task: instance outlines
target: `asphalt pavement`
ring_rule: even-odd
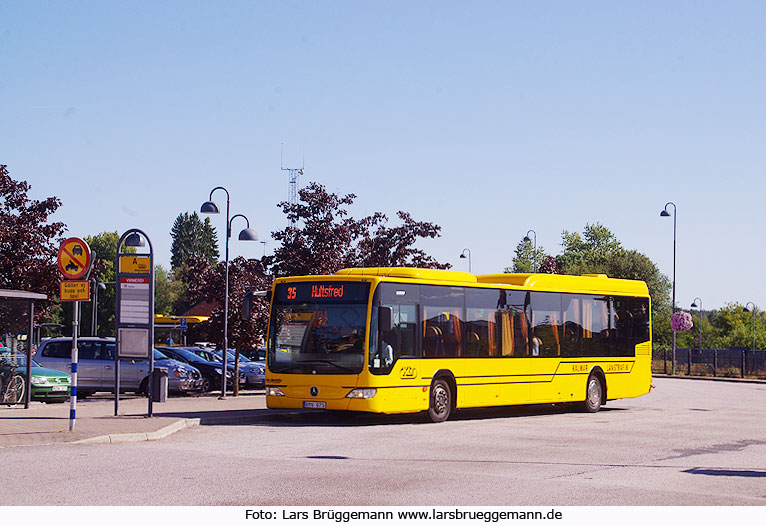
[[[230,394],[224,399],[219,399],[221,393],[210,393],[202,395],[186,395],[169,397],[165,403],[153,403],[153,416],[148,418],[148,399],[124,394],[120,401],[118,415],[114,414],[114,394],[103,393],[83,400],[78,400],[74,430],[69,432],[70,403],[48,404],[33,401],[28,410],[21,405],[13,407],[0,406],[0,447],[27,446],[63,443],[104,443],[135,442],[162,439],[184,428],[202,425],[224,425],[254,423],[283,418],[286,413],[301,413],[301,410],[270,410],[266,408],[264,390],[243,390],[236,398]],[[749,383],[765,383],[765,380],[745,380],[707,377],[669,377],[662,375],[654,375],[658,377]]]

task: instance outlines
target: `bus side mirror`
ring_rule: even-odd
[[[391,306],[379,306],[378,317],[378,329],[381,331],[391,331],[393,328],[393,310]]]
[[[257,297],[261,297],[266,298],[266,301],[270,303],[271,295],[271,290],[264,291],[251,291],[246,294],[242,302],[241,307],[241,319],[244,321],[250,321],[252,314],[252,304],[253,298]]]

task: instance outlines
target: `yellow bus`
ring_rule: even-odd
[[[647,285],[641,281],[614,279],[601,275],[570,276],[543,274],[512,274],[478,275],[453,271],[397,267],[341,269],[336,275],[277,278],[272,291],[267,350],[266,392],[268,408],[300,408],[392,413],[426,412],[435,423],[446,420],[456,409],[507,405],[575,402],[583,411],[596,412],[608,400],[645,395],[651,388],[651,308]]]

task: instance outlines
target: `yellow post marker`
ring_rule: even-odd
[[[125,273],[132,273],[147,274],[151,273],[151,266],[150,257],[146,256],[120,256],[120,272]]]

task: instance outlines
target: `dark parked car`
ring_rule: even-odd
[[[255,349],[250,349],[240,350],[240,356],[245,356],[249,361],[265,364],[267,348],[263,346],[260,346]]]
[[[204,358],[193,352],[197,348],[177,347],[158,347],[158,350],[170,358],[189,364],[199,370],[202,375],[202,391],[208,391],[216,389],[220,389],[222,376],[223,364],[219,361],[212,361]],[[227,364],[227,387],[233,389],[232,380],[234,376],[234,369],[233,364]],[[240,373],[239,382],[241,386],[247,382],[244,373]]]
[[[239,370],[245,374],[248,387],[263,387],[265,384],[265,362],[257,363],[249,359],[240,352],[239,363]],[[227,355],[227,362],[234,365],[236,357],[235,351],[230,349]],[[220,351],[214,351],[215,356],[222,360],[223,353]]]

